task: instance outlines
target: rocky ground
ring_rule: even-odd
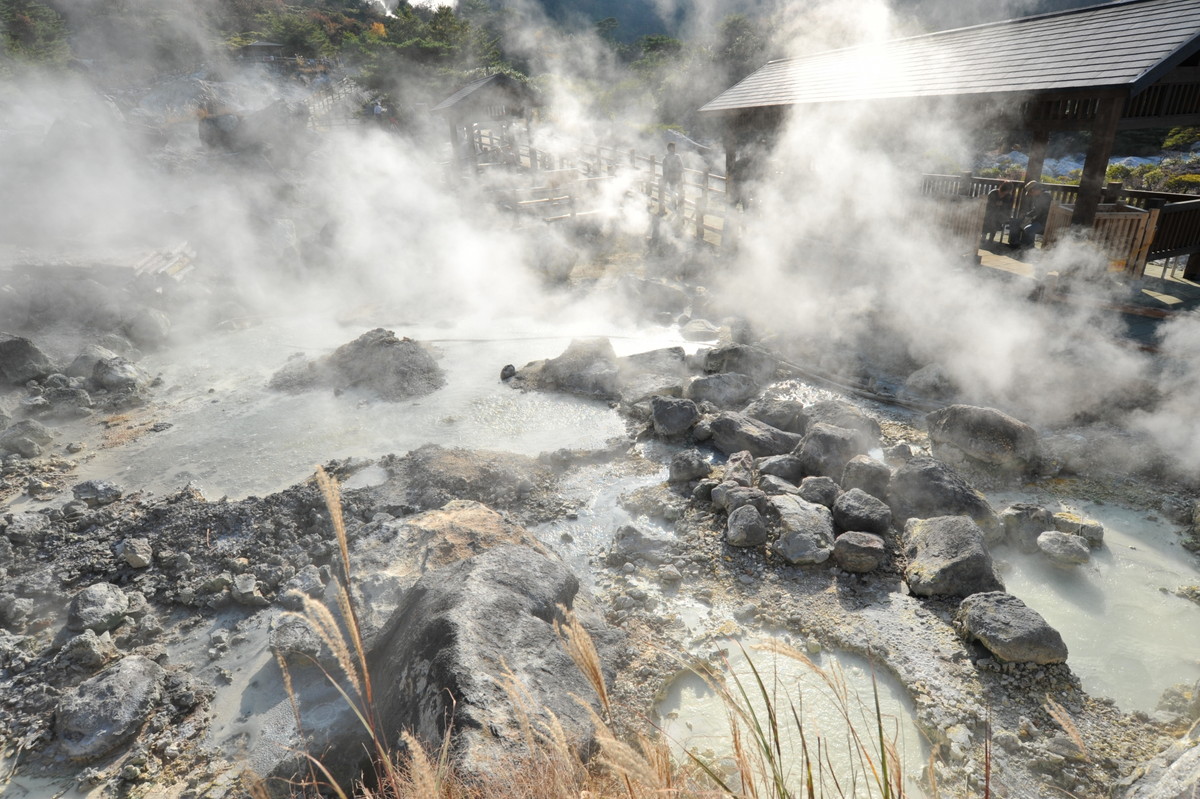
[[[1181,785],[1197,785],[1195,750],[1174,742],[1200,715],[1194,689],[1186,686],[1156,715],[1128,714],[1082,691],[1057,632],[1004,591],[989,552],[1007,546],[1074,563],[1104,543],[1094,524],[1034,507],[992,508],[977,490],[1022,485],[1147,508],[1175,519],[1190,543],[1197,486],[1181,480],[1126,482],[1094,455],[1128,434],[1099,427],[1082,436],[1035,430],[997,411],[933,403],[871,401],[868,382],[843,395],[816,390],[786,349],[732,320],[706,320],[695,288],[669,280],[635,278],[618,285],[626,294],[654,298],[652,312],[688,312],[682,332],[703,345],[695,355],[676,347],[620,359],[606,341],[580,341],[547,360],[497,371],[512,390],[566,392],[613,404],[628,420],[629,438],[597,452],[557,451],[536,458],[431,445],[366,461],[329,462],[328,473],[346,479],[372,466],[385,477],[341,495],[347,546],[343,556],[329,504],[311,481],[267,497],[211,502],[188,487],[163,498],[101,480],[72,480],[74,460],[172,422],[155,414],[155,380],[137,367],[138,348],[163,346],[170,335],[170,299],[157,292],[106,288],[107,313],[72,331],[47,326],[36,299],[71,287],[12,279],[0,315],[11,328],[0,335],[2,479],[0,525],[0,739],[7,796],[46,796],[46,779],[105,796],[219,797],[241,795],[243,771],[289,776],[299,768],[293,749],[308,742],[341,773],[353,773],[362,734],[314,662],[336,672],[345,656],[295,616],[316,604],[337,608],[337,582],[348,560],[365,655],[373,670],[381,716],[432,741],[444,735],[452,696],[458,754],[467,769],[520,749],[519,720],[502,682],[508,672],[531,694],[540,719],[555,715],[578,740],[591,734],[571,695],[592,695],[551,626],[569,607],[596,639],[624,732],[643,731],[656,698],[684,661],[716,652],[732,633],[773,632],[806,647],[858,652],[897,678],[911,695],[945,795],[982,795],[985,743],[990,743],[992,796],[1117,796],[1164,797],[1165,749]],[[386,401],[427,394],[443,384],[436,363],[418,343],[375,329],[321,361],[289,363],[272,382],[282,390],[374,390]],[[620,498],[634,523],[613,531],[612,544],[587,554],[591,574],[574,575],[540,531],[577,514],[590,498],[567,484],[640,475],[643,486]],[[95,420],[76,441],[53,437],[54,424]],[[703,630],[683,623],[685,605],[709,609]],[[307,729],[297,734],[288,690],[298,699]]]

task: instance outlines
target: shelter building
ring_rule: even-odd
[[[462,87],[433,108],[432,112],[446,120],[449,132],[453,162],[459,165],[474,162],[475,152],[472,133],[482,124],[496,123],[505,128],[515,121],[531,122],[534,107],[540,105],[536,93],[526,84],[504,73],[496,73],[476,80]]]
[[[1091,226],[1096,216],[1116,132],[1125,129],[1200,125],[1200,0],[1124,0],[1104,4],[771,61],[702,107],[701,113],[724,120],[727,175],[737,175],[737,144],[748,131],[776,128],[791,109],[841,103],[953,105],[958,117],[1007,129],[1023,129],[1033,134],[1026,179],[1039,181],[1051,132],[1083,130],[1091,133],[1072,223]]]

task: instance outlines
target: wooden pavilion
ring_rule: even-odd
[[[472,132],[478,123],[497,122],[502,124],[520,120],[529,121],[534,107],[538,105],[537,96],[529,86],[504,73],[496,73],[476,80],[464,86],[433,108],[431,112],[443,117],[448,125],[453,161],[457,164],[475,160]]]
[[[748,131],[774,128],[792,108],[836,103],[931,104],[954,103],[962,119],[991,119],[998,127],[1029,130],[1033,138],[1025,180],[1039,180],[1051,132],[1085,130],[1091,135],[1071,223],[1090,226],[1096,218],[1115,135],[1121,129],[1200,125],[1200,0],[1123,0],[1096,6],[993,23],[772,61],[702,107],[701,112],[725,122],[727,174],[736,175],[737,143]]]

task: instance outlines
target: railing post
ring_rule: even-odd
[[[658,205],[656,210],[660,215],[665,209],[662,194],[663,189],[662,182],[657,180],[656,169],[656,156],[649,156],[649,185],[652,199],[657,192],[657,199]]]
[[[960,175],[959,194],[968,197],[972,196],[973,190],[973,176],[971,171],[962,171]]]
[[[1114,203],[1119,202],[1121,193],[1123,189],[1123,183],[1120,181],[1112,181],[1107,183],[1101,194],[1101,202],[1106,203]]]

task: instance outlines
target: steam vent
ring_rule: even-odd
[[[988,4],[927,0],[803,3],[520,2],[0,1],[0,799],[638,799],[723,797],[1197,799],[1200,795],[1200,108],[1199,0],[1003,0]]]

